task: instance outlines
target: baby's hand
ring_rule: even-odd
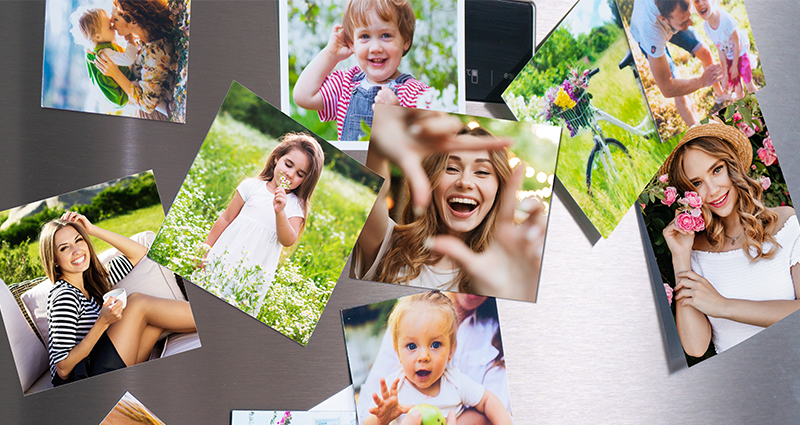
[[[334,27],[328,42],[325,48],[336,60],[338,62],[345,60],[353,54],[352,48],[345,43],[342,29],[342,25],[337,24]]]
[[[381,396],[373,392],[373,399],[376,405],[375,407],[369,409],[369,413],[373,415],[377,418],[379,424],[383,425],[387,425],[392,421],[396,419],[401,415],[408,412],[412,406],[408,406],[400,405],[397,396],[398,392],[399,378],[392,383],[391,389],[387,388],[385,379],[381,378],[380,384]]]
[[[287,202],[287,197],[285,189],[282,187],[277,187],[275,191],[273,203],[273,207],[276,214],[284,210]]]
[[[400,106],[400,102],[398,98],[393,91],[385,86],[383,86],[376,96],[375,101],[376,104],[386,104],[391,105]]]

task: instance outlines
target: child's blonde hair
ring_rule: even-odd
[[[103,14],[109,16],[105,9],[91,5],[85,5],[80,7],[70,15],[70,20],[72,27],[70,31],[76,43],[92,50],[96,45],[93,37],[100,32],[101,18]]]
[[[449,340],[451,353],[455,352],[456,344],[456,338],[459,322],[457,312],[453,303],[450,299],[438,290],[421,293],[405,297],[399,300],[393,309],[388,319],[388,326],[393,339],[393,344],[396,352],[398,349],[398,338],[400,330],[399,326],[400,322],[407,313],[412,312],[419,312],[418,308],[425,307],[434,310],[440,314],[444,320],[444,325],[442,325],[442,332]]]
[[[396,23],[404,42],[409,42],[409,47],[403,51],[403,57],[409,51],[413,42],[415,27],[415,17],[413,9],[408,0],[349,0],[345,8],[343,16],[342,31],[344,39],[346,45],[353,46],[355,29],[359,27],[365,27],[369,25],[369,16],[370,12],[375,12],[380,19],[386,22],[392,22]]]
[[[296,149],[306,154],[309,160],[309,169],[302,183],[291,192],[295,194],[299,200],[305,216],[307,217],[309,206],[309,200],[320,178],[324,162],[324,153],[318,142],[311,136],[305,133],[299,133],[291,132],[281,136],[279,145],[272,150],[266,162],[264,169],[259,173],[258,178],[264,181],[272,181],[274,172],[278,159]]]

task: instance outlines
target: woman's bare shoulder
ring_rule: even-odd
[[[782,229],[787,221],[796,214],[794,208],[789,206],[777,206],[779,207],[769,208],[769,210],[778,214],[778,219],[776,225],[773,229],[773,234],[775,234]]]

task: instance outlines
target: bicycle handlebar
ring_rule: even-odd
[[[587,73],[587,79],[592,77],[598,73],[600,72],[599,68],[595,68],[591,70]]]

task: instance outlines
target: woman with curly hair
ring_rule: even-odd
[[[690,129],[667,159],[659,174],[668,174],[668,180],[679,192],[694,191],[703,199],[702,212],[706,228],[698,233],[681,230],[674,219],[664,230],[663,234],[671,252],[676,278],[676,319],[679,335],[686,353],[695,357],[703,356],[712,340],[717,353],[728,349],[787,316],[800,308],[797,296],[800,284],[800,227],[793,208],[786,206],[767,208],[762,202],[762,186],[746,174],[754,156],[750,142],[739,129],[718,123],[711,123]]]
[[[535,300],[545,223],[540,204],[521,226],[514,222],[515,193],[521,182],[521,173],[512,173],[506,148],[507,141],[499,140],[481,127],[470,129],[455,118],[441,113],[380,105],[376,105],[376,125],[373,130],[366,164],[387,179],[356,245],[352,271],[356,278],[443,290],[528,300]],[[389,187],[389,158],[403,169],[409,186],[416,185],[410,194],[415,201],[404,206],[401,223],[396,223],[389,218],[385,197]],[[515,235],[532,235],[534,227],[539,231],[530,245]],[[495,243],[498,234],[515,234]],[[502,276],[489,269],[500,268],[509,276]],[[526,246],[510,247],[518,241]],[[428,181],[433,190],[424,190]]]
[[[113,78],[129,97],[129,102],[137,107],[137,117],[163,121],[168,120],[174,78],[171,72],[175,62],[173,54],[174,47],[167,37],[174,27],[169,8],[165,0],[114,0],[114,10],[112,18],[112,25],[115,31],[129,42],[137,45],[139,53],[131,69],[134,75],[130,81],[115,64],[102,55],[98,56],[96,63],[101,72]]]

